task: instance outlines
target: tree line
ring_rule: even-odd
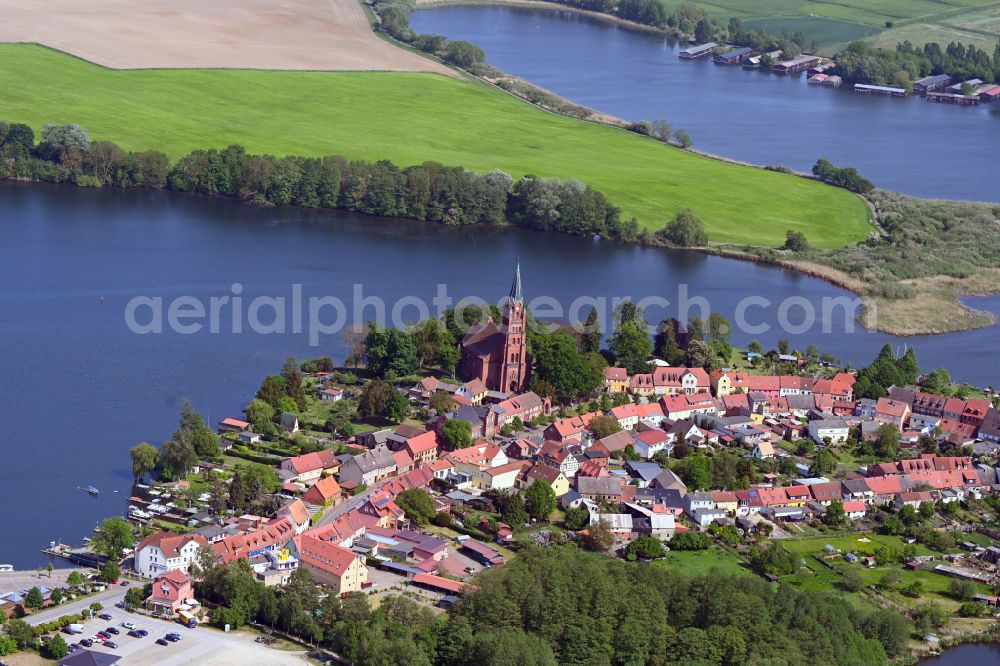
[[[857,83],[894,86],[911,90],[913,81],[929,75],[947,74],[960,81],[974,78],[1000,83],[1000,40],[991,53],[972,44],[966,46],[959,42],[952,42],[943,48],[936,42],[927,43],[919,48],[906,39],[893,50],[871,46],[861,41],[853,42],[835,56],[836,66],[832,73],[840,75],[848,83]]]
[[[389,161],[367,162],[336,156],[316,158],[248,154],[243,147],[235,144],[224,149],[195,150],[172,164],[167,156],[156,151],[126,152],[110,141],[92,142],[86,130],[76,125],[46,125],[36,146],[34,132],[28,125],[0,123],[0,178],[28,179],[51,182],[70,182],[84,186],[145,187],[236,198],[257,205],[291,205],[310,208],[330,208],[371,215],[438,222],[451,225],[506,224],[579,235],[598,235],[625,240],[636,238],[638,222],[621,220],[620,210],[609,202],[603,194],[578,181],[526,175],[517,181],[499,169],[482,174],[433,162],[401,168]]]

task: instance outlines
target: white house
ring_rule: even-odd
[[[808,428],[810,436],[818,443],[824,443],[828,437],[831,443],[842,443],[847,440],[849,433],[849,429],[847,425],[843,420],[837,419],[818,419],[809,422]]]
[[[208,547],[208,542],[201,534],[181,535],[168,531],[161,531],[149,536],[135,547],[134,566],[136,573],[145,578],[153,579],[164,573],[171,571],[181,571],[187,574],[191,564],[195,559],[199,546]]]

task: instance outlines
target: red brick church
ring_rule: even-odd
[[[467,380],[478,378],[490,389],[504,393],[516,393],[526,390],[530,372],[530,361],[526,352],[526,316],[521,284],[520,269],[518,264],[508,300],[504,308],[502,325],[498,327],[491,318],[485,323],[473,325],[461,341],[461,359],[458,372]]]

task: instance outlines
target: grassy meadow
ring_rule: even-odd
[[[818,247],[833,248],[861,240],[870,232],[866,203],[849,192],[801,178],[735,165],[695,155],[612,127],[578,121],[540,110],[487,85],[430,74],[378,72],[309,72],[238,70],[110,70],[40,46],[0,43],[0,120],[30,123],[38,132],[44,123],[77,123],[88,129],[94,139],[109,139],[130,150],[159,149],[175,158],[192,150],[241,143],[250,152],[312,156],[339,154],[351,159],[390,160],[402,166],[430,160],[480,171],[499,168],[517,177],[529,173],[544,177],[577,178],[606,194],[628,217],[636,216],[644,229],[660,228],[678,209],[691,208],[704,220],[710,241],[771,246],[782,245],[787,229],[800,230]]]
[[[937,41],[943,46],[952,41],[961,41],[991,50],[997,39],[997,27],[1000,23],[1000,9],[994,0],[760,0],[753,2],[742,0],[668,0],[668,5],[675,6],[686,2],[703,8],[713,17],[725,21],[734,16],[743,19],[747,25],[764,28],[771,32],[786,30],[790,33],[801,30],[805,34],[807,43],[815,39],[821,52],[830,54],[856,38],[892,49],[899,42],[908,39],[915,44]]]

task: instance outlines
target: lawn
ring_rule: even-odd
[[[800,31],[807,37],[807,48],[812,40],[816,41],[819,50],[824,53],[833,53],[852,41],[871,38],[879,35],[880,29],[870,25],[863,25],[849,21],[812,16],[782,17],[748,19],[743,22],[746,27],[756,29],[763,29],[769,33],[778,34],[785,32],[791,34]]]
[[[664,559],[655,561],[656,565],[665,567],[683,573],[693,575],[704,575],[715,569],[726,575],[754,575],[752,571],[744,565],[743,561],[737,556],[718,547],[714,546],[707,550],[701,551],[671,551]]]
[[[39,46],[2,43],[0,53],[0,120],[29,123],[39,131],[43,123],[79,123],[96,139],[110,139],[129,150],[158,149],[176,157],[194,149],[243,144],[249,152],[317,156],[336,153],[352,159],[388,159],[402,166],[433,160],[485,172],[498,167],[517,177],[529,173],[546,177],[577,178],[606,194],[629,217],[636,216],[645,229],[659,228],[679,209],[691,208],[704,220],[710,241],[772,246],[781,245],[788,229],[803,231],[814,245],[833,248],[864,239],[870,230],[865,202],[850,193],[809,180],[704,158],[616,128],[574,120],[539,110],[488,85],[431,74],[376,72],[306,72],[239,70],[109,70]]]

